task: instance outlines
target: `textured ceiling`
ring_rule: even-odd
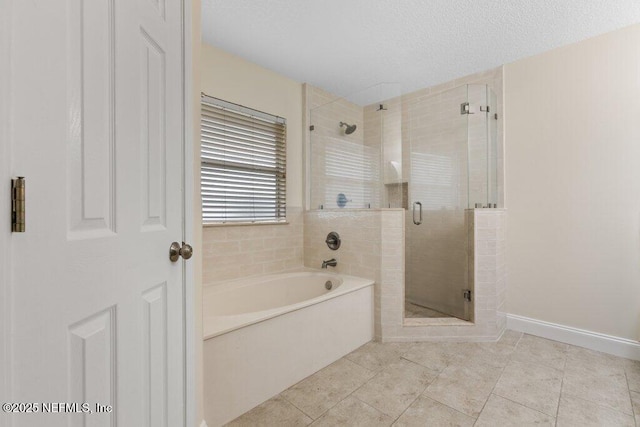
[[[342,96],[346,96],[382,82],[398,82],[404,93],[484,70],[633,24],[640,21],[640,0],[634,0],[319,0],[202,0],[203,41],[301,82],[308,82]]]

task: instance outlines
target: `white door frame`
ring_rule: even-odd
[[[15,172],[11,168],[11,146],[10,81],[11,57],[10,45],[12,16],[11,12],[12,0],[0,0],[0,58],[4,58],[0,63],[0,401],[5,402],[11,400],[11,321],[12,317],[10,300],[11,264],[11,254],[9,250],[11,235],[10,225],[9,180]],[[183,194],[184,212],[183,239],[187,242],[193,241],[194,237],[194,166],[193,162],[195,138],[193,126],[193,92],[195,83],[193,79],[192,26],[192,0],[182,0],[183,86]],[[185,262],[184,275],[184,317],[185,407],[185,425],[191,427],[196,426],[196,352],[197,335],[195,305],[195,262]],[[0,416],[0,427],[9,427],[11,422],[9,417]]]
[[[9,180],[11,173],[10,134],[11,136],[9,111],[10,99],[10,73],[11,59],[10,54],[11,16],[11,0],[0,0],[0,54],[0,79],[0,182],[0,224],[0,362],[0,401],[4,402],[9,400],[10,394],[11,372],[10,368],[11,342],[11,309],[9,289],[11,260],[9,246],[11,232],[10,225],[10,198]],[[9,417],[0,414],[0,427],[8,427]]]
[[[194,182],[194,154],[196,137],[193,125],[193,103],[194,93],[193,68],[193,31],[192,18],[194,13],[192,0],[182,0],[183,74],[183,215],[183,240],[192,244],[196,250],[196,256],[191,261],[185,263],[184,274],[184,312],[185,320],[184,324],[185,356],[185,426],[194,427],[200,422],[196,418],[197,411],[196,398],[196,375],[198,371],[196,367],[197,356],[195,351],[200,347],[195,344],[203,338],[196,335],[198,331],[195,307],[196,299],[196,281],[195,260],[201,256],[195,243],[194,237],[194,199],[195,195]]]

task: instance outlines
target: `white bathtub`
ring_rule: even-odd
[[[222,425],[373,339],[373,281],[355,277],[314,270],[256,277],[203,288],[204,344],[204,384],[205,416],[209,427]],[[324,288],[327,281],[333,282],[331,291]]]

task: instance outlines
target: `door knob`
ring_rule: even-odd
[[[191,258],[193,254],[193,249],[191,245],[182,242],[182,246],[177,242],[173,242],[170,247],[170,254],[169,252],[171,262],[177,262],[181,255],[183,259],[187,260]]]

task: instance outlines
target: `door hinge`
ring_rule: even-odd
[[[12,232],[25,232],[25,181],[24,177],[18,177],[11,180],[12,189],[11,192],[11,210]]]
[[[309,130],[312,131],[314,131],[315,127],[316,126],[312,125],[310,127],[309,125]]]
[[[472,291],[469,289],[464,289],[463,292],[463,298],[466,300],[464,301],[471,302],[472,300]]]

